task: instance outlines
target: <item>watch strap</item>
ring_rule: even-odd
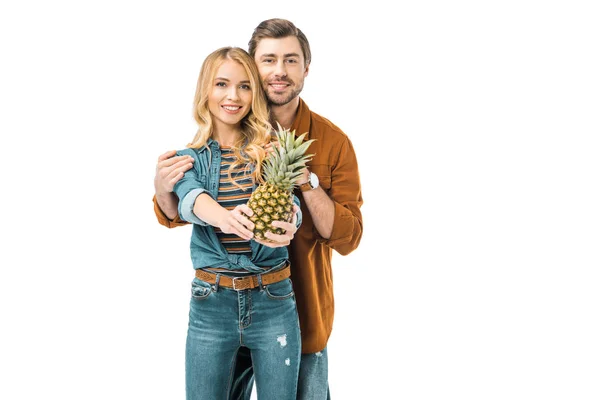
[[[310,183],[310,181],[307,182],[299,185],[300,190],[303,192],[309,191],[313,189]]]

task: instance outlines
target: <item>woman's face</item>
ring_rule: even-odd
[[[208,99],[208,105],[210,113],[212,114],[216,125],[221,125],[235,126],[239,125],[241,120],[250,112],[252,101],[252,90],[250,84],[250,80],[243,66],[237,62],[230,60],[225,60],[217,70]]]

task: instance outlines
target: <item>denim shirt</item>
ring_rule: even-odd
[[[190,248],[191,257],[194,269],[211,268],[223,268],[235,271],[244,270],[253,273],[261,273],[268,269],[279,267],[288,259],[288,251],[286,247],[271,248],[260,244],[253,240],[250,241],[252,256],[229,254],[219,240],[213,226],[199,219],[193,212],[193,206],[198,195],[205,193],[209,195],[216,201],[218,195],[221,161],[221,151],[217,142],[210,138],[205,146],[199,149],[186,149],[178,151],[176,155],[188,155],[195,159],[193,165],[175,185],[173,190],[179,199],[178,212],[181,219],[193,224]],[[301,212],[297,214],[297,226],[301,225],[302,217]],[[294,195],[294,203],[299,206],[299,199]],[[257,187],[255,183],[253,190]]]

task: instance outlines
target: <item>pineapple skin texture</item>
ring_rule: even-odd
[[[285,230],[271,226],[271,221],[280,221],[289,222],[292,220],[293,200],[293,191],[288,191],[278,190],[275,186],[268,183],[264,183],[257,187],[251,196],[248,202],[248,206],[253,210],[253,216],[249,218],[255,225],[254,231],[253,231],[255,238],[270,241],[264,236],[267,231],[277,234],[284,234]]]

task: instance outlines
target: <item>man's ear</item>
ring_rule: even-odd
[[[304,74],[304,78],[306,78],[307,77],[309,72],[309,68],[310,64],[309,64],[307,65],[306,65]]]

